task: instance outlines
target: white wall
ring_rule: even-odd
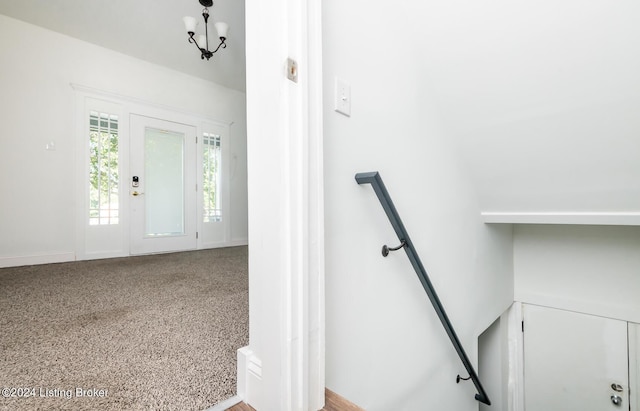
[[[543,0],[534,2],[450,0],[422,2],[425,13],[421,14],[406,10],[405,21],[420,18],[425,30],[419,39],[406,36],[406,31],[393,29],[387,35],[400,42],[414,42],[416,52],[427,54],[431,64],[423,73],[436,79],[433,93],[451,139],[456,142],[478,190],[482,210],[498,212],[626,212],[637,211],[640,200],[640,165],[637,154],[640,150],[640,118],[637,114],[640,109],[640,53],[630,52],[637,49],[640,36],[640,3],[634,0],[607,1]],[[392,59],[405,69],[407,61],[398,60],[394,48],[380,51],[380,59]],[[384,29],[386,21],[378,29]]]
[[[327,387],[368,410],[423,410],[427,409],[474,410],[478,407],[472,382],[456,385],[455,376],[464,370],[405,254],[397,251],[385,259],[379,254],[382,244],[397,245],[398,241],[371,187],[357,185],[353,176],[358,172],[379,171],[384,181],[464,347],[474,363],[477,358],[477,338],[513,301],[511,226],[486,226],[480,222],[478,199],[468,176],[460,167],[447,135],[443,130],[428,69],[429,57],[419,53],[419,40],[423,34],[421,7],[377,2],[358,3],[329,0],[323,3],[323,25],[325,117],[324,128],[326,248],[326,383]],[[335,75],[351,84],[352,113],[350,118],[333,112],[333,92]]]
[[[640,323],[640,305],[637,298],[640,293],[640,227],[607,226],[520,225],[514,227],[514,257],[515,299],[522,302],[575,311]]]
[[[232,240],[247,240],[246,159],[246,121],[244,93],[229,89],[13,19],[0,15],[0,79],[2,128],[0,132],[0,210],[0,258],[14,258],[45,262],[61,255],[74,255],[75,178],[74,173],[75,151],[74,94],[70,82],[172,108],[231,124],[232,156],[237,157],[231,203],[234,213],[232,224]],[[56,151],[45,151],[45,144],[52,140],[56,143]]]

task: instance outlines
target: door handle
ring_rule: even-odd
[[[135,196],[143,195],[144,193],[136,191],[134,191],[131,193],[134,197]]]
[[[622,403],[622,399],[620,396],[616,395],[612,395],[611,398],[612,403],[617,406],[620,406]]]

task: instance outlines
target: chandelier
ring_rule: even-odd
[[[183,21],[187,32],[189,36],[188,42],[195,44],[201,53],[201,59],[205,59],[209,60],[221,47],[226,49],[226,44],[225,42],[229,25],[223,22],[216,22],[214,25],[218,34],[220,42],[212,52],[209,47],[208,28],[208,24],[209,14],[208,7],[213,6],[213,0],[199,0],[200,4],[205,7],[202,13],[204,20],[205,30],[205,34],[195,35],[195,30],[198,23],[196,18],[188,16],[183,17]]]

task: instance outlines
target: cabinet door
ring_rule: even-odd
[[[525,411],[578,411],[629,410],[629,402],[627,322],[537,306],[523,305],[524,325],[524,355]]]

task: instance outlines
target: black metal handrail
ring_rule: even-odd
[[[383,255],[403,247],[443,326],[462,362],[474,384],[478,392],[475,396],[475,399],[485,404],[490,405],[491,403],[480,381],[459,340],[422,263],[404,226],[384,184],[378,172],[367,172],[356,174],[355,178],[358,184],[371,184],[392,226],[401,242],[400,246],[393,249],[386,246],[383,247]],[[458,383],[461,378],[458,376]]]

